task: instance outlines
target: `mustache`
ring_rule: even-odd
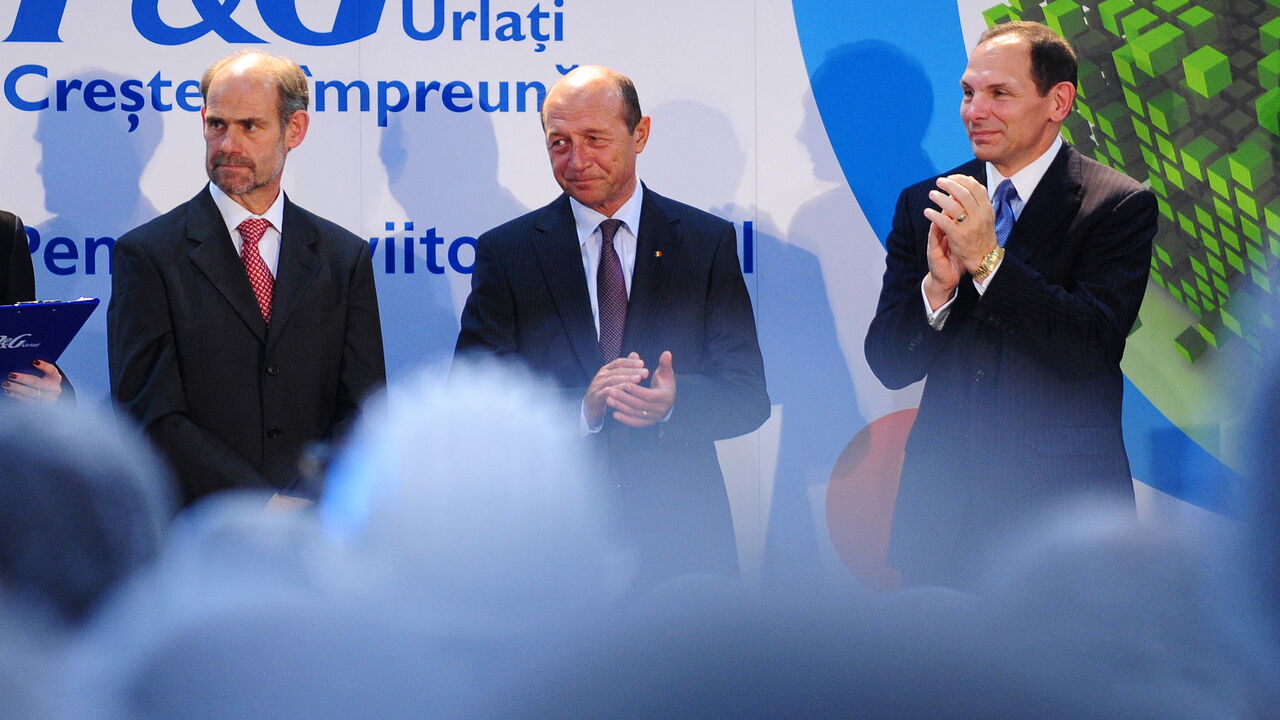
[[[252,169],[256,167],[252,159],[239,155],[235,155],[227,153],[219,153],[214,155],[211,161],[211,167],[216,168],[225,166],[228,167],[242,167]]]

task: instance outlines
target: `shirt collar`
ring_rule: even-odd
[[[266,219],[277,232],[283,234],[283,211],[285,194],[282,189],[269,208],[262,215],[255,215],[238,203],[210,181],[209,188],[213,199],[223,219],[229,230],[234,230],[246,219],[258,217]]]
[[[1029,164],[1009,177],[1018,193],[1018,197],[1024,205],[1028,201],[1060,150],[1063,142],[1061,136],[1055,136],[1054,141],[1046,151]],[[987,186],[989,197],[993,197],[997,188],[1005,178],[991,163],[986,162]]]
[[[570,202],[580,246],[585,244],[602,221],[608,218],[602,214],[582,204],[570,196]],[[641,212],[643,193],[643,184],[637,180],[636,187],[631,196],[611,217],[621,221],[633,237],[638,237],[638,232]]]

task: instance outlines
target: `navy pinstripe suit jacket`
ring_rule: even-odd
[[[686,572],[733,572],[738,566],[727,497],[713,441],[752,432],[771,412],[752,308],[739,264],[734,228],[729,222],[645,189],[622,352],[636,351],[652,370],[663,350],[672,351],[678,393],[670,421],[641,431],[607,419],[603,430],[591,439],[609,464],[609,490],[621,525],[638,551],[642,576],[654,579]],[[575,409],[602,365],[576,230],[567,194],[552,203],[483,234],[478,240],[471,292],[463,311],[454,357],[485,355],[515,360],[561,389]]]
[[[967,563],[989,543],[1033,520],[1038,509],[1078,492],[1093,491],[1133,500],[1131,479],[1121,431],[1121,357],[1145,291],[1158,210],[1154,195],[1134,180],[1085,157],[1065,143],[1015,223],[1001,267],[981,297],[966,277],[942,332],[928,326],[919,285],[927,273],[928,191],[935,188],[933,178],[907,188],[900,196],[887,246],[886,268],[877,311],[866,336],[865,353],[871,369],[886,386],[896,389],[926,379],[918,415],[907,442],[888,559],[911,582],[961,583]],[[985,182],[985,164],[974,160],[944,174],[964,173]]]

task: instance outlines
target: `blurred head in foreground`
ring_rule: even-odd
[[[630,565],[617,548],[608,523],[608,512],[594,484],[598,476],[580,440],[562,421],[567,415],[561,396],[511,367],[456,364],[448,382],[423,374],[389,390],[385,406],[368,408],[349,451],[336,462],[320,511],[322,523],[381,575],[371,579],[372,586],[400,593],[431,621],[467,632],[509,632],[535,620],[568,619],[603,607],[625,588]]]
[[[70,410],[54,405],[36,407],[7,402],[0,406],[0,542],[0,599],[42,608],[71,623],[83,619],[110,588],[156,555],[173,510],[169,484],[163,467],[136,430],[90,408]]]

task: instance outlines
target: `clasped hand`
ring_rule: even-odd
[[[946,302],[951,296],[963,275],[971,273],[981,265],[984,256],[997,246],[994,224],[994,210],[984,185],[972,177],[957,174],[939,178],[936,182],[938,189],[930,191],[929,196],[939,209],[927,208],[922,213],[930,222],[927,253],[929,272],[925,279],[925,290],[934,309]]]
[[[667,416],[674,405],[676,393],[676,381],[672,365],[671,351],[663,351],[656,371],[651,373],[637,353],[633,352],[626,357],[613,360],[602,367],[594,377],[587,391],[583,406],[585,416],[590,425],[597,426],[602,422],[606,410],[611,410],[616,421],[635,428],[652,426]],[[641,384],[646,378],[651,379],[648,386]]]

